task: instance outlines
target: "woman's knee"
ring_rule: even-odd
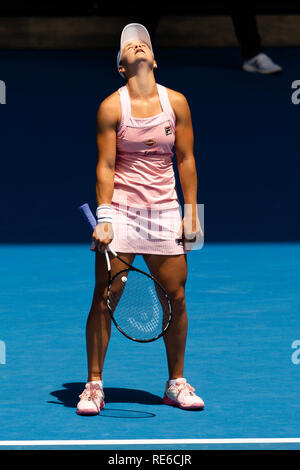
[[[185,310],[186,304],[185,289],[183,285],[180,285],[180,286],[170,292],[169,291],[169,295],[173,309],[181,310]]]

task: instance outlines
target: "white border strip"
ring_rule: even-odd
[[[207,444],[217,445],[222,444],[277,444],[296,443],[300,444],[300,438],[229,438],[225,439],[144,439],[112,440],[22,440],[0,441],[0,446],[111,446],[109,445],[115,446],[146,445],[193,444],[198,444],[202,445]]]

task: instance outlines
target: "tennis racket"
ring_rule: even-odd
[[[121,258],[113,249],[109,247],[104,252],[107,264],[108,274],[108,285],[106,301],[107,307],[113,322],[117,329],[126,337],[131,340],[142,343],[152,342],[163,336],[169,328],[172,318],[172,309],[171,302],[165,289],[153,276],[131,265]],[[95,218],[90,209],[88,204],[84,204],[79,208],[93,231],[97,223]],[[124,265],[124,269],[111,276],[111,265],[108,250],[112,255],[120,260]]]

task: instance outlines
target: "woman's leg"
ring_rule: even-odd
[[[169,375],[169,379],[175,379],[183,376],[185,348],[186,342],[188,323],[186,308],[185,293],[185,287],[187,276],[187,258],[185,254],[167,256],[163,255],[145,254],[144,259],[151,273],[162,285],[166,290],[171,300],[173,317],[172,322],[167,332],[163,337],[165,343],[168,363]]]
[[[86,337],[88,368],[88,381],[102,380],[102,376],[104,361],[110,338],[111,328],[111,319],[106,304],[107,285],[108,279],[107,265],[104,253],[96,252],[95,258],[95,285],[93,299],[86,326]],[[110,254],[111,264],[111,274],[113,276],[117,272],[124,268],[124,264],[116,258],[113,258]],[[131,264],[134,260],[135,256],[134,254],[121,253],[120,256],[126,261]]]

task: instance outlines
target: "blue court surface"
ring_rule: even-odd
[[[185,371],[186,376],[206,402],[205,411],[189,412],[163,405],[161,399],[168,373],[163,340],[144,345],[129,341],[114,328],[105,364],[104,379],[106,406],[98,417],[78,417],[75,408],[86,379],[85,324],[93,289],[94,254],[90,252],[88,244],[69,245],[2,245],[0,249],[1,303],[1,340],[6,344],[6,351],[2,350],[0,370],[2,396],[0,406],[0,444],[2,448],[127,449],[283,449],[300,448],[300,407],[298,393],[300,366],[294,342],[300,339],[299,307],[300,303],[300,244],[205,244],[202,250],[188,253],[189,276],[186,289],[189,326]],[[137,256],[135,265],[146,268],[142,257]],[[243,439],[259,439],[249,443]],[[137,445],[131,440],[141,440]]]

